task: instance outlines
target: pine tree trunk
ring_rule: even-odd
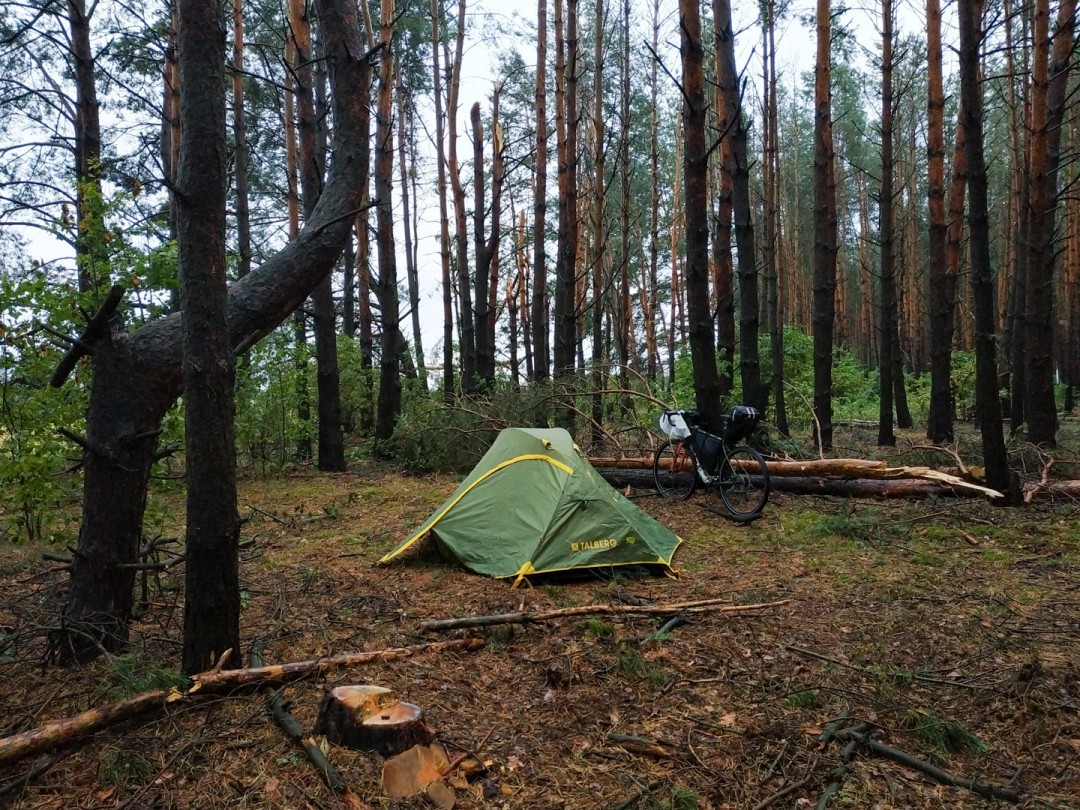
[[[1076,0],[1063,0],[1059,7],[1053,42],[1053,55],[1048,54],[1048,0],[1036,0],[1033,81],[1029,207],[1031,258],[1028,267],[1026,310],[1026,359],[1025,410],[1029,431],[1028,438],[1034,443],[1051,447],[1056,445],[1057,420],[1054,381],[1053,327],[1054,323],[1053,288],[1057,250],[1055,242],[1055,223],[1057,203],[1057,178],[1061,149],[1061,133],[1067,97],[1067,89],[1072,55]]]
[[[243,83],[244,71],[244,33],[242,0],[232,0],[233,27],[232,84],[235,192],[238,264],[237,271],[238,277],[246,276],[250,272],[252,259],[250,229],[248,159]]]
[[[419,283],[417,262],[414,250],[417,236],[412,229],[410,198],[410,173],[415,180],[415,153],[413,148],[415,137],[412,125],[407,125],[407,120],[411,121],[411,104],[409,108],[409,116],[406,115],[406,88],[399,68],[397,72],[396,93],[397,99],[399,172],[402,202],[402,218],[411,327],[417,374],[423,391],[427,389],[424,353],[419,308]],[[418,207],[418,199],[413,202]]]
[[[694,388],[697,408],[707,426],[719,431],[722,411],[717,373],[713,324],[709,305],[708,220],[707,186],[708,152],[705,143],[705,102],[700,12],[698,0],[679,0],[681,42],[683,101],[683,156],[685,191],[686,294]],[[718,0],[718,7],[730,16],[730,9],[725,0]],[[730,98],[726,98],[729,114],[733,106]],[[751,252],[749,262],[755,261]],[[735,132],[741,128],[737,122]]]
[[[536,142],[533,220],[533,291],[531,323],[532,330],[534,378],[541,383],[549,378],[551,362],[549,346],[549,320],[546,239],[548,141],[546,102],[547,98],[547,0],[537,0],[537,15],[536,86],[535,94],[536,114]]]
[[[452,400],[455,393],[454,352],[453,287],[451,268],[446,173],[445,117],[443,108],[442,72],[439,55],[441,46],[440,35],[442,16],[440,5],[437,0],[431,0],[433,80],[435,107],[435,121],[437,174],[437,188],[439,203],[440,229],[440,251],[443,309],[443,396],[446,401]]]
[[[732,145],[729,133],[732,123],[729,117],[730,109],[726,102],[727,84],[716,80],[714,103],[717,117],[717,135],[720,139],[717,164],[718,171],[712,248],[718,361],[719,365],[719,395],[730,396],[734,386],[735,342],[736,336],[735,322],[734,269],[732,246],[733,189],[732,184]],[[722,16],[719,12],[718,2],[713,0],[713,43],[720,43],[725,35],[721,28]],[[726,57],[723,47],[714,47],[714,69],[717,77],[724,76]]]
[[[880,279],[879,290],[879,429],[877,442],[879,446],[895,446],[896,440],[893,431],[893,353],[897,343],[896,336],[896,282],[894,246],[893,137],[892,49],[892,0],[882,0],[882,22],[883,42],[882,49],[881,182],[879,200]]]
[[[556,0],[556,90],[559,125],[559,206],[558,249],[555,272],[556,277],[554,309],[554,356],[555,376],[566,386],[575,373],[577,262],[578,251],[577,166],[577,141],[579,120],[577,96],[578,66],[577,0],[566,0],[566,32],[562,34],[562,1]],[[573,421],[572,412],[565,405],[558,408],[557,421],[563,428],[571,429]]]
[[[931,366],[931,386],[927,438],[935,444],[952,441],[954,414],[951,380],[952,351],[955,304],[955,275],[950,280],[946,251],[946,234],[944,160],[944,99],[942,67],[941,16],[940,0],[927,0],[928,104],[927,139],[929,201],[928,206],[929,249],[927,259],[929,274],[928,298]]]
[[[380,348],[379,385],[374,436],[377,443],[385,443],[392,437],[401,408],[400,358],[402,347],[398,340],[400,334],[397,270],[392,199],[393,165],[392,102],[394,67],[393,47],[395,10],[393,0],[382,0],[380,18],[381,51],[377,100],[374,175],[379,273],[377,292],[380,308],[381,335]]]
[[[832,362],[835,303],[837,240],[837,219],[830,94],[831,60],[831,13],[829,0],[817,0],[817,51],[815,75],[814,224],[813,322],[814,366],[814,396],[815,434],[823,450],[832,449]]]
[[[976,391],[987,485],[1008,495],[1010,502],[1015,502],[1019,483],[1010,469],[1003,435],[998,384],[995,331],[996,324],[993,297],[988,216],[987,179],[983,142],[982,99],[979,71],[979,58],[983,35],[982,24],[982,3],[978,0],[958,0],[960,47],[961,110],[964,116],[965,149],[968,167],[970,244],[972,297],[975,311]]]

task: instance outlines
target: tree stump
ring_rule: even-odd
[[[337,687],[328,691],[323,700],[315,727],[315,733],[325,735],[330,742],[357,750],[374,751],[386,756],[400,754],[413,746],[430,744],[435,739],[435,731],[424,722],[422,708],[411,703],[397,700],[389,689],[371,685]]]

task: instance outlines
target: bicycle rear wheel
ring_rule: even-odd
[[[732,518],[743,522],[751,520],[760,514],[767,503],[770,491],[770,484],[767,466],[758,452],[748,445],[740,445],[729,450],[722,460],[718,478],[712,487],[719,490],[720,495]]]
[[[669,440],[660,445],[653,458],[653,475],[656,488],[665,498],[676,500],[685,500],[693,494],[697,483],[697,464],[689,440]]]

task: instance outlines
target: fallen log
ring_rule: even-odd
[[[420,630],[427,632],[510,624],[521,624],[548,621],[577,616],[604,614],[616,616],[645,614],[652,615],[711,612],[730,613],[750,612],[779,606],[789,603],[788,599],[764,603],[737,605],[721,599],[711,599],[665,605],[634,606],[630,605],[598,604],[542,611],[526,611],[510,613],[439,620],[421,621]]]
[[[136,718],[153,714],[163,709],[170,703],[249,688],[288,683],[316,673],[320,674],[334,669],[403,658],[425,653],[459,650],[470,651],[480,649],[485,643],[483,639],[469,638],[361,653],[353,653],[324,659],[236,670],[210,671],[192,677],[192,686],[186,690],[154,690],[66,718],[51,721],[39,727],[0,739],[0,769],[20,760],[73,742],[82,737]]]
[[[770,476],[770,489],[775,492],[806,495],[878,498],[978,497],[984,493],[967,487],[952,486],[930,480],[912,479],[845,479],[839,478]],[[598,468],[597,472],[610,484],[618,489],[627,486],[654,489],[654,483],[651,470]]]
[[[924,466],[912,466],[890,467],[883,461],[859,459],[818,459],[802,461],[765,461],[774,489],[780,489],[779,478],[796,478],[856,480],[883,480],[890,481],[923,480],[968,490],[991,497],[1003,497],[999,492],[955,475]],[[653,462],[652,458],[622,459],[598,458],[588,459],[597,469],[646,470],[651,471]],[[684,471],[689,472],[689,462],[683,464]]]

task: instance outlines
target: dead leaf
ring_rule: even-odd
[[[511,796],[515,794],[515,789],[505,784],[501,784],[499,788],[500,793],[505,796]]]
[[[277,791],[279,786],[279,782],[277,778],[272,777],[266,780],[264,787],[264,792],[268,794],[273,793]]]
[[[719,718],[719,725],[726,728],[734,727],[736,720],[736,713],[728,713]]]
[[[105,802],[109,800],[114,795],[116,791],[116,786],[108,789],[97,792],[96,797],[99,802]]]

